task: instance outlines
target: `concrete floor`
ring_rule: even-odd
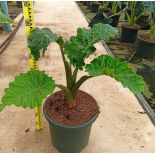
[[[89,142],[87,147],[81,152],[155,152],[155,128],[146,114],[140,114],[143,110],[135,97],[128,89],[124,89],[120,83],[109,77],[104,76],[102,77],[98,77],[87,81],[81,88],[83,90],[91,94],[97,101],[100,107],[101,112],[98,118],[92,128]],[[52,145],[50,141],[48,124],[43,117],[44,130],[40,131],[35,131],[35,125],[34,110],[23,109],[12,106],[7,108],[2,112],[0,114],[0,152],[58,152]],[[44,2],[35,2],[35,19],[37,27],[49,27],[56,33],[61,35],[66,39],[75,34],[78,27],[87,27],[87,23],[74,2],[62,2],[58,1]],[[8,86],[8,83],[13,80],[14,76],[19,74],[21,72],[29,71],[29,63],[26,45],[25,30],[24,22],[12,42],[6,50],[0,57],[0,96],[3,96],[3,89]],[[58,82],[65,83],[63,64],[61,60],[59,48],[54,42],[49,47],[45,57],[39,63],[40,69],[44,70]],[[107,52],[102,48],[101,44],[97,44],[97,54],[86,60],[89,61],[96,56]],[[79,75],[85,74],[82,71]],[[25,132],[28,128],[29,132]]]

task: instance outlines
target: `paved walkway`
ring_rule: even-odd
[[[138,112],[143,112],[143,110],[135,97],[128,89],[124,89],[121,84],[115,81],[114,79],[104,76],[105,77],[97,77],[86,82],[81,88],[92,95],[97,101],[100,107],[100,115],[94,124],[91,133],[88,145],[82,152],[155,152],[155,129],[147,115]],[[44,130],[37,132],[35,128],[34,114],[33,110],[18,108],[12,106],[7,108],[2,112],[0,114],[0,152],[57,152],[57,150],[52,146],[50,141],[48,125],[44,118],[43,120]],[[74,2],[55,2],[42,2],[35,2],[35,19],[37,27],[49,27],[56,33],[61,35],[66,39],[75,34],[78,27],[86,27],[87,23],[80,11]],[[26,47],[25,28],[24,23],[7,49],[0,57],[0,96],[3,96],[3,89],[8,86],[9,81],[12,81],[14,76],[22,72],[29,70],[28,65],[28,56]],[[40,69],[44,70],[58,82],[65,83],[63,64],[61,60],[59,48],[54,42],[49,47],[46,56],[39,63]],[[97,54],[88,59],[89,62],[92,58],[106,52],[99,43],[97,46]],[[79,75],[85,74],[82,71]]]

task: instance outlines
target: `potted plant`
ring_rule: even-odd
[[[115,37],[117,34],[117,30],[109,25],[100,23],[95,25],[94,25],[92,29],[78,28],[76,36],[72,36],[69,41],[64,41],[62,37],[55,34],[48,28],[41,29],[37,28],[34,29],[28,39],[28,45],[35,60],[39,60],[41,51],[43,56],[48,46],[51,42],[55,42],[59,45],[66,74],[66,85],[58,84],[48,75],[44,71],[34,70],[29,71],[26,73],[22,73],[15,77],[14,81],[9,84],[9,88],[5,88],[5,93],[2,99],[2,104],[0,104],[0,110],[4,109],[5,106],[9,106],[13,104],[17,106],[21,106],[25,108],[34,108],[42,105],[43,99],[50,95],[45,101],[43,108],[44,114],[50,126],[51,138],[54,146],[61,152],[80,152],[87,144],[92,124],[98,116],[99,112],[98,106],[94,98],[90,95],[80,90],[80,86],[87,80],[97,76],[106,75],[116,79],[116,80],[122,82],[123,86],[128,88],[135,94],[142,92],[144,87],[143,79],[139,76],[133,73],[126,62],[122,62],[115,58],[113,58],[107,55],[101,55],[86,65],[85,60],[87,58],[97,50],[93,45],[103,40],[108,40]],[[84,70],[87,74],[77,79],[77,75],[80,70]],[[62,90],[53,94],[53,92],[56,87]]]
[[[139,25],[141,29],[146,29],[148,27],[150,19],[150,12],[146,11],[145,9],[144,2],[146,1],[141,1],[137,2],[137,5],[139,9],[137,9],[137,15],[136,15],[137,17],[139,13],[140,14],[142,12],[144,13],[137,19],[136,24],[138,24]]]
[[[99,10],[100,13],[104,13],[103,12],[107,14],[107,16],[111,15],[111,9],[109,7],[110,1],[103,1],[101,8]]]
[[[117,18],[121,16],[119,15],[126,9],[124,9],[119,12],[116,11],[120,10],[121,6],[121,2],[112,2],[112,6],[111,4],[112,9],[108,8],[111,3],[107,1],[103,2],[103,4],[104,4],[102,8],[100,8],[99,12],[96,14],[90,22],[89,25],[91,28],[94,24],[98,23],[109,24],[114,27],[116,27],[118,24],[119,18]]]
[[[130,15],[131,15],[131,11],[133,7],[133,1],[127,1],[127,5],[126,12]],[[137,0],[136,5],[135,9],[137,7],[139,3],[142,3],[142,1],[138,1]],[[124,17],[125,19],[126,20],[127,20],[127,16],[126,13]],[[137,10],[137,11],[143,9],[139,7]],[[135,14],[138,15],[138,12]]]
[[[109,24],[113,21],[112,20],[110,17],[112,17],[114,15],[108,16],[109,15],[104,12],[105,11],[100,10],[93,18],[89,23],[89,27],[91,27],[92,28],[94,24],[100,23],[105,24]],[[109,13],[111,14],[110,11]]]
[[[112,19],[112,21],[110,25],[114,27],[117,27],[118,25],[119,20],[120,16],[120,14],[116,14],[119,10],[120,12],[121,6],[121,2],[117,1],[113,1],[115,2],[111,2],[111,9],[112,15],[115,15],[111,17]]]
[[[129,14],[126,10],[127,19],[127,23],[123,23],[121,26],[121,39],[122,41],[130,43],[135,42],[135,41],[137,34],[138,31],[140,27],[138,27],[140,26],[136,24],[137,19],[141,17],[140,16],[144,13],[142,12],[137,16],[136,17],[138,7],[136,7],[137,3],[136,1],[132,1],[131,3],[130,1],[131,7],[131,14]]]
[[[141,28],[142,29],[146,29],[147,27],[145,26],[147,26],[149,22],[149,18],[150,14],[147,12],[145,12],[137,19],[136,24],[138,24]],[[136,12],[136,16],[138,16],[142,11],[143,13],[144,8],[143,3],[143,1],[137,1],[136,3],[136,7],[139,7],[135,10],[138,10]],[[129,1],[127,2],[128,6],[127,4],[127,9],[126,10],[129,15],[131,15],[132,3],[132,1]],[[127,21],[127,16],[125,13],[125,18]]]
[[[138,56],[142,57],[143,58],[148,58],[150,59],[155,58],[155,2],[153,1],[149,1],[151,2],[143,2],[146,10],[151,12],[150,24],[150,28],[149,33],[146,33],[138,36],[138,42],[136,51]]]
[[[144,12],[144,13],[141,17],[137,19],[136,24],[138,24],[140,27],[140,29],[145,30],[149,29],[149,26],[148,26],[150,22],[150,13],[148,12]]]
[[[90,6],[91,12],[96,13],[98,12],[100,4],[98,1],[93,1],[91,4],[91,8]]]

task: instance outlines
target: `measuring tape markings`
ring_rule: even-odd
[[[28,37],[33,29],[34,29],[35,26],[34,21],[33,3],[32,1],[23,1],[23,8],[24,16],[26,27],[26,36]],[[39,130],[43,129],[42,118],[41,107],[36,107],[35,109],[34,107],[35,115],[36,125],[36,129]],[[33,56],[32,56],[30,48],[28,48],[28,52],[30,57],[30,66],[31,70],[36,70],[38,69],[38,65],[37,60],[36,62]]]

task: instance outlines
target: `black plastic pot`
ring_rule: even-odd
[[[126,25],[128,24],[123,24],[121,27],[121,41],[130,43],[135,42],[138,30],[139,30],[139,26],[138,25],[136,26],[130,27]]]
[[[50,130],[51,140],[53,144],[60,152],[65,153],[77,153],[81,151],[87,145],[89,138],[90,132],[92,125],[92,123],[96,120],[97,116],[96,114],[92,119],[85,123],[81,125],[77,126],[69,126],[61,125],[57,123],[51,119],[49,117],[45,110],[45,105],[44,103],[43,112],[44,114],[47,121],[48,121]]]
[[[97,4],[95,3],[96,4],[91,4],[91,12],[96,13],[98,12],[100,4],[98,2]]]
[[[137,22],[136,20],[136,24],[137,24],[141,27],[145,27],[147,24],[148,26],[150,21],[149,16],[151,15],[147,14],[143,14],[145,15],[140,16],[140,18],[138,18]]]
[[[111,26],[116,27],[118,26],[118,22],[119,22],[120,15],[116,15],[110,18],[112,18],[112,23],[110,23]]]
[[[136,51],[137,56],[142,57],[140,58],[150,59],[154,59],[155,57],[155,43],[147,41],[143,39],[139,36],[137,37],[138,39],[137,38],[138,41]]]

